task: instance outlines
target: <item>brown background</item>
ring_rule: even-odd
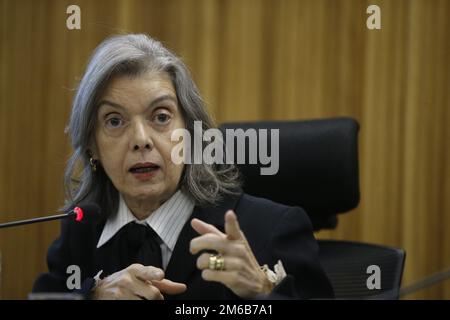
[[[186,60],[216,120],[304,119],[351,115],[361,123],[360,141],[361,203],[358,209],[341,217],[339,228],[331,232],[322,232],[317,236],[372,242],[402,247],[408,250],[403,284],[409,284],[450,265],[450,196],[449,126],[450,120],[450,0],[375,1],[350,0],[334,1],[239,0],[223,1],[16,1],[0,0],[0,221],[34,217],[55,211],[62,203],[62,173],[70,148],[64,132],[73,93],[88,58],[95,46],[108,35],[126,32],[146,32],[162,41]],[[58,222],[0,230],[0,250],[2,255],[1,298],[26,298],[35,277],[45,270],[45,254],[48,246],[58,233]],[[381,6],[382,29],[371,31],[366,28],[366,8],[370,3]],[[450,298],[450,280],[407,298]],[[81,30],[66,29],[66,8],[70,3],[81,6]]]

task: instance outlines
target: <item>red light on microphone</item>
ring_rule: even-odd
[[[79,222],[82,221],[84,215],[83,211],[80,207],[76,207],[72,210],[76,213],[76,216],[75,220]]]

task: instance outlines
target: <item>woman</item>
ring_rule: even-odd
[[[219,299],[276,297],[295,298],[332,297],[332,289],[317,260],[318,248],[312,233],[311,224],[303,210],[285,206],[241,193],[236,167],[228,164],[185,164],[172,161],[172,150],[178,142],[171,139],[174,129],[186,129],[194,136],[194,121],[201,121],[204,130],[214,127],[188,71],[182,61],[156,41],[144,35],[126,35],[113,37],[105,41],[95,50],[75,96],[68,130],[74,151],[65,173],[66,211],[81,203],[98,203],[103,213],[100,223],[80,224],[70,221],[63,222],[60,237],[51,246],[48,253],[49,272],[36,279],[33,292],[75,290],[92,299]],[[80,267],[81,286],[69,286],[68,266]],[[267,267],[276,265],[275,273]]]

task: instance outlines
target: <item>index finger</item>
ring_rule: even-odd
[[[143,281],[162,280],[164,277],[164,272],[162,269],[152,266],[146,266],[139,264],[133,264],[128,268],[133,275],[137,278]]]
[[[182,293],[186,291],[187,287],[184,283],[174,282],[170,280],[166,279],[162,279],[164,280],[158,281],[156,280],[152,281],[152,285],[159,289],[162,292],[166,294],[178,294]]]
[[[231,240],[238,240],[242,238],[242,234],[241,231],[236,215],[232,210],[228,210],[225,215],[225,231],[227,235],[227,238]]]

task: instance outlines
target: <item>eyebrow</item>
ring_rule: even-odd
[[[151,102],[147,108],[148,109],[152,108],[157,104],[163,101],[168,100],[172,101],[173,102],[177,105],[178,101],[177,100],[174,96],[167,94],[165,94],[155,99]],[[125,112],[125,108],[121,105],[117,103],[106,100],[101,100],[98,105],[99,105],[99,107],[103,105],[108,105],[115,108],[124,110]]]

